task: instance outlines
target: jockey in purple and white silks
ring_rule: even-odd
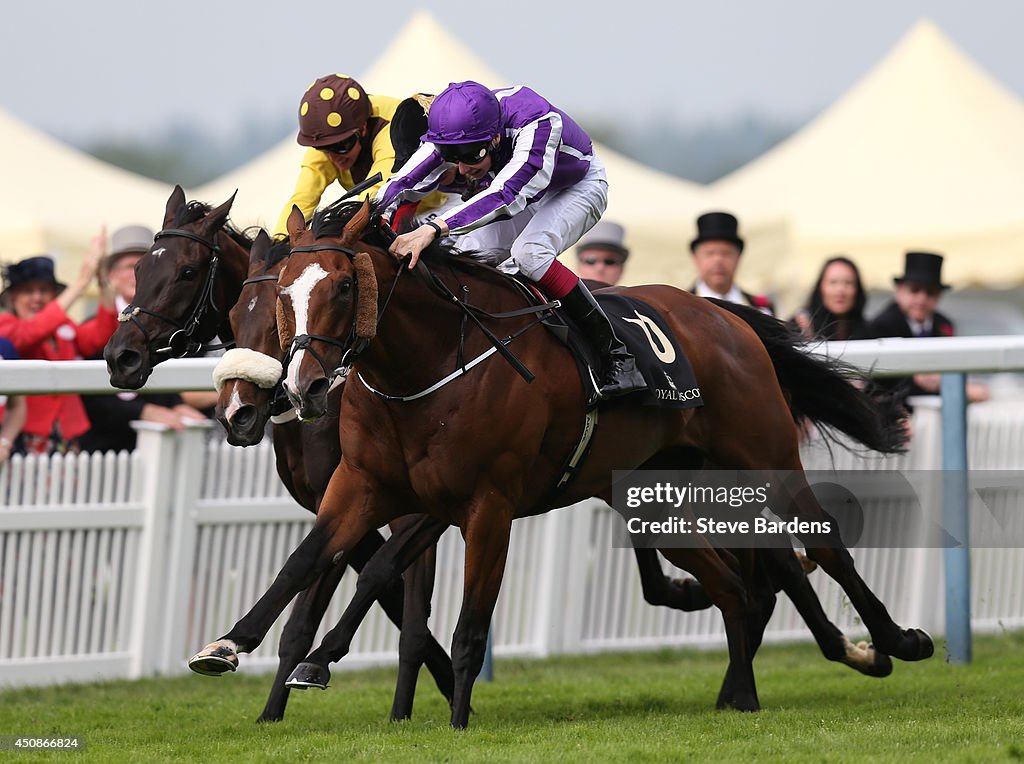
[[[556,259],[600,219],[607,205],[607,181],[603,165],[594,154],[590,136],[568,116],[528,87],[519,86],[493,91],[475,82],[452,83],[431,104],[422,146],[380,190],[376,199],[388,215],[402,202],[418,200],[440,186],[448,190],[456,179],[468,188],[461,202],[444,209],[435,219],[397,238],[389,250],[399,258],[411,254],[414,268],[421,252],[438,236],[459,237],[459,247],[508,271],[517,270],[562,304],[602,357],[599,385],[602,398],[621,395],[647,388],[633,358],[614,333],[606,316],[580,279]]]

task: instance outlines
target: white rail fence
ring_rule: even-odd
[[[203,428],[179,433],[143,426],[135,453],[15,458],[0,471],[0,685],[20,685],[185,673],[187,656],[225,631],[264,591],[311,524],[311,515],[295,505],[277,479],[270,443],[243,450],[207,440]],[[591,502],[517,522],[494,625],[495,654],[533,656],[669,646],[724,646],[724,635],[717,610],[686,614],[648,606],[643,600],[631,550],[612,548],[612,533],[621,520],[605,506]],[[853,551],[861,572],[899,622],[942,632],[942,551],[937,549],[867,549]],[[978,630],[1024,627],[1024,549],[973,550],[973,625]],[[992,402],[972,406],[969,413],[971,469],[1024,469],[1024,403]],[[834,464],[823,450],[807,447],[803,455],[807,469],[940,468],[939,415],[936,407],[920,406],[915,414],[915,441],[910,453],[888,459],[861,459],[840,451]],[[457,532],[449,531],[441,541],[431,627],[442,644],[449,645],[461,602],[463,547]],[[341,668],[393,662],[397,651],[398,632],[375,605]],[[811,576],[827,613],[852,636],[864,632],[838,587],[819,571]],[[765,637],[769,642],[810,638],[791,604],[782,596]],[[282,618],[257,652],[242,658],[244,670],[268,670],[274,665]],[[318,636],[337,621],[355,586],[354,576],[346,574]],[[1011,491],[999,499],[1024,509],[1024,496]]]

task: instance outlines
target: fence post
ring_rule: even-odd
[[[163,425],[145,422],[133,422],[132,426],[137,432],[137,453],[142,465],[142,530],[139,544],[130,641],[132,656],[130,670],[131,679],[151,675],[158,668],[163,641],[163,607],[167,517],[175,471],[176,440],[173,431]]]
[[[164,635],[158,671],[164,674],[182,673],[185,669],[189,615],[188,610],[192,593],[198,519],[197,505],[200,495],[207,452],[206,437],[211,425],[206,421],[188,425],[178,437],[179,441],[178,457],[174,465],[175,482],[170,507],[170,525],[167,538],[169,553],[168,560],[163,573],[166,577],[166,590],[162,615],[164,627]]]
[[[946,637],[949,663],[970,664],[972,655],[971,618],[970,552],[968,502],[966,399],[966,380],[962,373],[946,373],[941,376],[943,458],[943,523],[946,530],[961,545],[944,549],[946,600]]]

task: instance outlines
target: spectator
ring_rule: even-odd
[[[576,247],[577,263],[577,274],[584,280],[611,285],[617,284],[622,277],[625,261],[629,258],[630,251],[624,244],[624,229],[622,225],[611,221],[601,220],[581,238]]]
[[[93,427],[79,439],[81,448],[86,451],[134,450],[137,435],[130,425],[132,421],[139,420],[160,423],[180,431],[189,419],[205,419],[203,414],[183,401],[183,396],[175,394],[140,394],[132,392],[82,396],[82,402]],[[100,269],[100,277],[113,293],[116,309],[121,310],[134,299],[136,285],[134,268],[153,243],[154,233],[144,226],[134,225],[118,229],[111,237],[111,248]],[[102,359],[102,349],[92,357]],[[196,395],[206,397],[214,395],[201,393]]]
[[[794,316],[793,321],[807,339],[835,340],[863,339],[868,335],[864,311],[867,297],[856,263],[844,256],[835,256],[826,261],[805,307]]]
[[[942,255],[926,252],[906,252],[904,274],[894,278],[895,288],[894,300],[869,323],[867,331],[869,337],[943,337],[954,336],[955,330],[952,321],[937,310],[941,295],[949,286],[941,282]],[[940,385],[940,374],[915,374],[906,395],[938,394]],[[987,400],[989,396],[987,386],[973,383],[967,386],[968,400],[975,401]]]
[[[93,280],[103,253],[105,234],[101,233],[92,242],[75,281],[68,286],[56,281],[53,258],[46,256],[31,257],[9,266],[5,275],[5,288],[0,297],[0,305],[6,312],[0,313],[0,335],[8,338],[22,358],[40,360],[70,360],[90,356],[101,349],[116,327],[117,319],[112,302],[104,298],[95,317],[77,326],[66,313]],[[71,394],[44,394],[27,396],[27,418],[21,437],[24,450],[36,453],[78,450],[78,440],[90,427],[80,396]]]
[[[27,413],[27,405],[24,396],[6,396],[0,395],[0,466],[8,460],[14,448],[14,444],[24,425]],[[6,338],[0,337],[0,360],[17,360],[19,357],[13,345]]]
[[[744,241],[738,234],[738,222],[736,217],[730,213],[717,211],[703,214],[697,218],[697,237],[689,244],[699,278],[690,291],[699,296],[716,298],[753,307],[773,316],[776,309],[770,299],[764,295],[755,295],[741,290],[735,283],[735,276],[744,247]]]

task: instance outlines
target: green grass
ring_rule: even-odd
[[[811,646],[765,647],[756,662],[762,712],[753,715],[712,710],[726,661],[722,652],[668,651],[496,663],[496,683],[477,685],[469,731],[458,733],[447,727],[447,710],[424,671],[412,722],[388,723],[394,671],[336,672],[328,692],[293,693],[286,720],[276,725],[255,725],[271,678],[241,672],[220,679],[190,675],[172,679],[16,690],[0,693],[0,735],[82,735],[87,743],[85,758],[106,761],[342,761],[360,759],[395,761],[627,760],[804,761],[1024,761],[1024,632],[976,639],[974,664],[950,667],[939,657],[917,664],[897,663],[893,675],[883,680],[865,678],[842,666],[825,662]],[[7,753],[0,756],[19,761],[78,758],[74,753]]]

